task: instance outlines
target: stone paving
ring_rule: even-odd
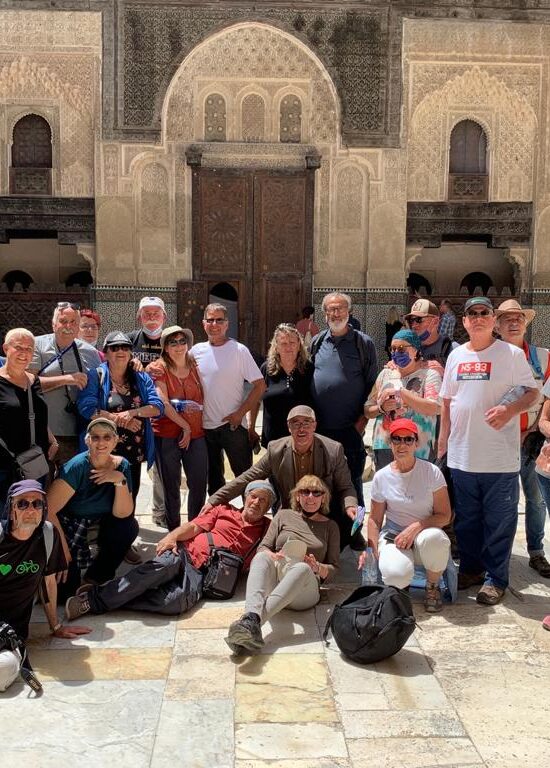
[[[459,602],[439,615],[425,615],[419,593],[413,596],[419,627],[398,656],[366,668],[343,659],[333,642],[325,647],[321,635],[333,603],[341,601],[357,583],[356,556],[347,549],[338,582],[324,590],[321,603],[313,610],[298,613],[286,610],[265,627],[266,646],[260,656],[232,658],[223,640],[228,624],[243,611],[243,589],[228,603],[204,602],[181,620],[127,612],[85,618],[93,634],[74,641],[52,639],[38,609],[29,646],[33,663],[45,689],[40,699],[19,683],[0,696],[2,730],[1,767],[49,768],[64,763],[101,768],[176,768],[428,768],[434,766],[505,768],[546,766],[550,753],[549,725],[550,633],[543,631],[539,620],[550,611],[550,585],[528,568],[521,515],[512,566],[512,583],[522,599],[508,592],[503,603],[492,609],[475,604],[475,590],[460,594]],[[150,523],[151,486],[145,474],[139,500],[142,553],[150,553],[163,532]]]

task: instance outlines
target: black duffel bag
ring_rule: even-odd
[[[402,648],[416,627],[412,606],[408,593],[395,587],[376,585],[367,585],[357,589],[341,604],[335,607],[326,625],[323,636],[325,642],[330,629],[341,652],[352,661],[363,664],[373,663],[392,656]]]

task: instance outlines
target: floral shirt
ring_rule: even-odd
[[[144,432],[144,423],[141,419],[141,426],[138,432],[133,432],[122,427],[117,426],[118,438],[118,443],[116,447],[116,454],[125,457],[131,464],[142,463],[145,459]],[[134,384],[130,384],[130,390],[127,395],[118,391],[113,386],[109,394],[107,402],[107,410],[111,413],[118,413],[129,410],[136,409],[144,405]]]

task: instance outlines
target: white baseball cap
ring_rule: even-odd
[[[161,309],[165,314],[165,308],[164,301],[159,297],[146,297],[141,298],[139,305],[138,312],[140,312],[143,308],[148,307],[156,307]]]

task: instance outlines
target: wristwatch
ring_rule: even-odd
[[[123,480],[114,483],[115,488],[116,487],[125,486],[127,485],[127,483],[126,479],[121,479]]]

